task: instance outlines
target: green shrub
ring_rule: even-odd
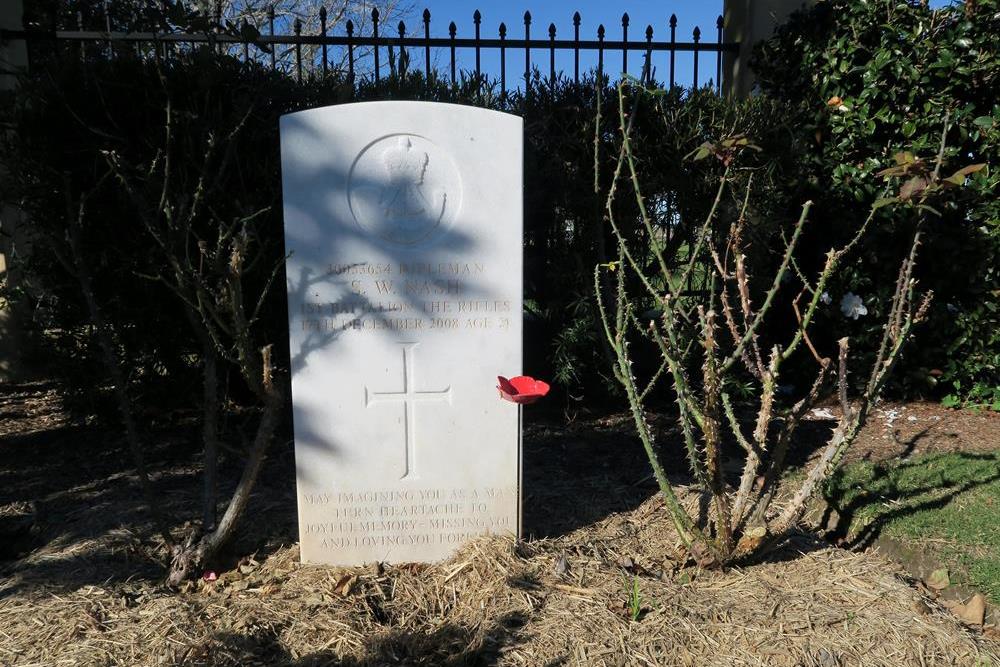
[[[991,168],[969,176],[969,187],[943,204],[933,225],[927,227],[923,263],[917,275],[923,289],[932,289],[937,294],[925,335],[904,360],[899,388],[911,394],[932,390],[955,404],[967,401],[994,403],[1000,396],[1000,315],[1000,202],[995,195],[1000,176],[1000,49],[1000,5],[994,0],[956,4],[932,11],[924,2],[830,0],[798,13],[769,40],[758,47],[752,64],[762,92],[788,107],[799,172],[783,184],[782,199],[796,204],[808,198],[815,201],[816,254],[850,236],[871,204],[882,196],[876,172],[890,164],[894,154],[904,149],[925,157],[938,153],[943,118],[948,115],[952,125],[947,137],[946,166],[986,162]],[[854,340],[870,349],[877,343],[878,329],[874,324],[886,313],[893,287],[894,262],[888,261],[911,234],[909,225],[887,211],[878,227],[860,249],[857,263],[831,291],[835,299],[849,291],[863,296],[870,315],[857,321]]]

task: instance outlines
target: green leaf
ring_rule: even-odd
[[[896,197],[885,197],[877,200],[873,203],[872,208],[874,210],[896,203],[900,200]]]
[[[988,116],[979,116],[973,120],[973,124],[985,129],[993,128],[994,123],[993,117]]]

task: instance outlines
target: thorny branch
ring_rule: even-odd
[[[625,95],[630,84],[624,81],[618,88],[621,144],[606,199],[604,215],[618,244],[618,260],[594,267],[594,291],[604,332],[614,356],[616,375],[624,386],[636,428],[672,520],[685,547],[699,564],[720,566],[753,555],[780,542],[801,518],[810,499],[842,460],[877,400],[915,325],[924,318],[931,294],[916,302],[913,272],[921,239],[921,222],[928,209],[926,198],[936,192],[948,126],[946,121],[935,169],[913,202],[919,216],[912,242],[902,262],[877,358],[857,397],[851,399],[848,381],[850,345],[846,337],[839,342],[836,363],[820,352],[809,333],[827,285],[874,222],[878,210],[887,203],[908,201],[907,197],[881,198],[844,247],[831,249],[817,275],[809,278],[794,257],[813,204],[805,202],[787,240],[769,285],[754,299],[743,237],[750,216],[749,183],[736,219],[722,245],[712,237],[723,193],[732,187],[730,165],[749,141],[739,136],[699,148],[699,156],[715,155],[724,164],[715,198],[679,274],[668,264],[640,188],[631,128],[638,108],[638,92],[628,113]],[[677,487],[666,477],[646,414],[656,383],[663,375],[670,378],[686,455],[695,483],[713,508],[704,527],[683,508]],[[799,423],[823,393],[831,374],[835,374],[842,415],[829,441],[799,487],[781,511],[771,509],[790,446]],[[782,367],[803,343],[820,368],[808,392],[789,407],[782,407],[777,390]],[[789,279],[801,282],[799,291],[789,302],[796,324],[786,344],[772,344],[766,362],[757,338],[765,320],[776,310],[778,293]],[[621,180],[627,178],[636,199],[637,217],[649,242],[647,247],[632,246],[616,221],[614,203]],[[741,377],[750,377],[757,389],[752,434],[746,434],[733,402],[732,390]],[[737,488],[730,489],[722,472],[721,455],[726,432],[746,454]],[[635,375],[632,346],[635,340],[649,340],[661,357],[651,376],[640,384]],[[679,292],[700,262],[711,274],[707,296]],[[638,317],[633,298],[652,299],[660,311],[657,318]],[[696,385],[688,376],[693,354],[701,358],[701,377]],[[897,158],[904,176],[912,168]],[[629,286],[641,288],[639,297],[632,297]],[[722,327],[717,325],[716,305],[721,311]],[[955,172],[969,174],[976,166]],[[607,289],[605,275],[614,287]]]

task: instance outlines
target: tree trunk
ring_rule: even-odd
[[[246,463],[240,480],[221,519],[215,529],[196,540],[193,535],[182,545],[175,547],[170,571],[167,580],[169,586],[175,587],[204,568],[233,536],[236,528],[246,509],[253,489],[280,420],[283,403],[283,393],[272,385],[267,388],[267,395],[262,416]]]

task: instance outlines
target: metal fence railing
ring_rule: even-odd
[[[298,79],[337,72],[353,80],[358,75],[369,77],[377,87],[388,70],[401,77],[412,71],[415,53],[424,73],[449,78],[454,85],[463,72],[481,82],[487,78],[481,63],[484,52],[495,51],[499,56],[499,69],[491,72],[503,96],[508,92],[508,75],[513,59],[523,60],[523,82],[530,89],[535,72],[550,85],[570,73],[556,68],[556,52],[572,52],[572,80],[579,82],[581,74],[581,53],[596,53],[596,70],[599,75],[635,72],[648,78],[660,63],[665,71],[663,83],[673,86],[679,78],[677,53],[691,54],[690,80],[694,88],[704,81],[721,93],[723,54],[739,52],[739,43],[723,41],[723,17],[717,17],[715,41],[703,41],[701,28],[695,26],[688,41],[678,40],[676,14],[668,18],[669,40],[655,39],[653,25],[647,25],[640,38],[630,38],[630,20],[627,12],[621,17],[620,38],[612,39],[603,24],[596,29],[596,39],[581,37],[581,13],[574,13],[572,38],[558,38],[555,24],[549,23],[546,38],[533,37],[531,12],[523,15],[523,37],[515,37],[504,23],[499,24],[495,37],[483,36],[482,14],[477,10],[472,15],[474,37],[459,37],[456,22],[449,23],[446,37],[431,37],[431,13],[424,9],[419,34],[411,34],[403,20],[388,30],[375,8],[363,29],[350,20],[337,25],[337,35],[329,25],[326,8],[320,9],[312,31],[305,30],[302,19],[278,20],[272,5],[258,25],[227,20],[218,2],[216,12],[196,30],[179,28],[162,21],[155,28],[99,16],[84,17],[78,12],[75,27],[26,25],[19,30],[0,30],[0,40],[25,40],[30,51],[46,44],[77,44],[82,55],[87,48],[126,49],[157,57],[166,56],[173,50],[208,45],[220,52],[284,69]],[[474,65],[460,71],[456,54],[460,50],[472,51]],[[432,52],[447,54],[446,71],[440,72],[432,61]],[[548,56],[533,62],[533,52]],[[620,69],[609,59],[620,57]],[[87,24],[100,23],[97,30]]]

